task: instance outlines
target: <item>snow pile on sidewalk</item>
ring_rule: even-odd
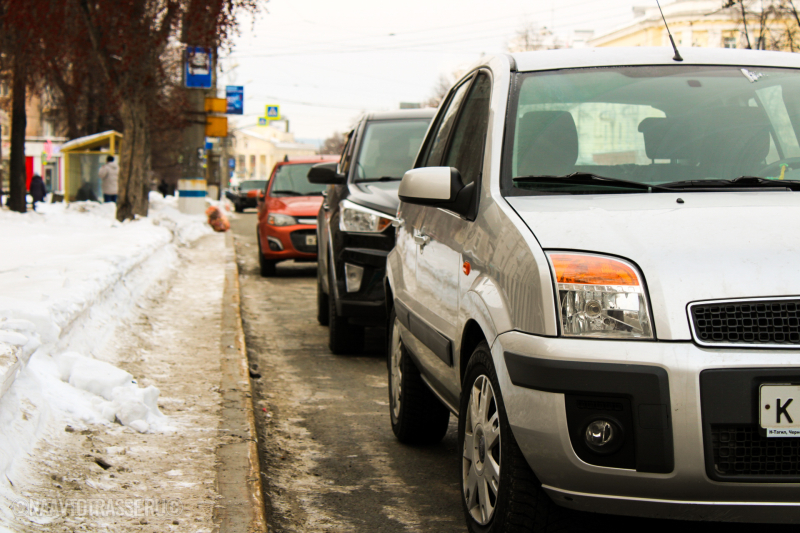
[[[86,202],[38,205],[39,211],[21,214],[0,210],[0,331],[0,474],[10,468],[15,458],[31,449],[52,411],[59,411],[79,423],[120,423],[141,432],[163,432],[172,430],[157,406],[159,390],[155,387],[140,388],[131,375],[105,360],[103,348],[121,319],[134,311],[137,300],[166,278],[178,262],[177,246],[186,245],[212,231],[202,215],[184,215],[175,208],[178,200],[151,193],[149,217],[121,223],[115,219],[115,205]]]

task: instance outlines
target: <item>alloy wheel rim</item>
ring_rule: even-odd
[[[399,335],[399,329],[395,321],[392,331],[392,346],[390,366],[391,372],[391,406],[394,419],[398,421],[401,403],[402,381],[402,372],[401,368],[402,352],[402,346]]]
[[[501,465],[500,446],[501,440],[497,402],[493,388],[488,377],[482,374],[475,381],[470,390],[469,404],[464,427],[464,440],[462,458],[462,472],[464,496],[469,513],[478,524],[485,525],[492,519],[496,507],[500,483],[500,469]]]

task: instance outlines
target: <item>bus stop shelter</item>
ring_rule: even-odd
[[[102,186],[99,176],[99,169],[106,161],[107,156],[111,155],[118,157],[123,135],[116,131],[111,130],[104,132],[75,139],[63,144],[60,150],[63,157],[65,168],[65,178],[64,189],[66,201],[76,201],[80,190],[84,199],[90,190],[98,201],[102,199]]]

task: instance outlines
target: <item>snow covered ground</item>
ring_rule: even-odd
[[[184,267],[181,250],[211,232],[203,216],[184,215],[177,211],[175,198],[164,199],[157,193],[151,194],[150,215],[143,219],[121,223],[114,219],[114,205],[85,202],[66,204],[39,204],[39,212],[22,214],[0,210],[0,411],[0,531],[19,523],[14,518],[23,502],[20,497],[37,457],[34,451],[44,446],[53,464],[59,454],[59,441],[66,432],[94,432],[91,427],[104,427],[113,434],[120,427],[128,433],[170,436],[180,431],[180,424],[159,409],[160,390],[151,378],[137,380],[133,374],[117,366],[129,359],[120,350],[136,350],[138,345],[120,344],[119,339],[132,334],[128,329],[156,294],[163,293],[177,269]],[[149,374],[147,366],[135,365],[139,376]],[[208,290],[216,294],[216,280]]]

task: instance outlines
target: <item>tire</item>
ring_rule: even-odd
[[[399,441],[406,444],[421,445],[439,443],[444,437],[448,428],[450,412],[431,391],[423,381],[419,371],[403,345],[399,335],[398,321],[393,308],[389,318],[387,361],[389,380],[390,417],[393,432]]]
[[[328,315],[329,337],[329,347],[332,353],[338,355],[359,353],[363,350],[364,344],[364,328],[349,324],[346,317],[343,317],[337,314],[336,305],[335,289],[332,271],[333,267],[333,262],[329,260],[329,274]]]
[[[323,291],[322,284],[322,276],[318,265],[317,282],[317,319],[320,325],[326,326],[329,325],[329,318],[330,314],[329,303],[329,296]]]
[[[241,202],[236,201],[235,203],[234,201],[234,206],[235,212],[239,213],[243,213],[244,211],[244,207],[239,203]]]
[[[474,533],[551,533],[576,530],[578,513],[560,507],[546,494],[522,453],[510,428],[496,374],[488,345],[483,341],[473,352],[466,369],[460,408],[458,449],[461,453],[462,466],[460,480],[462,503],[469,532]],[[478,405],[477,411],[470,408],[474,404]]]
[[[260,275],[263,277],[270,277],[275,276],[276,272],[276,261],[267,260],[262,252],[260,234],[259,236],[257,232]]]

